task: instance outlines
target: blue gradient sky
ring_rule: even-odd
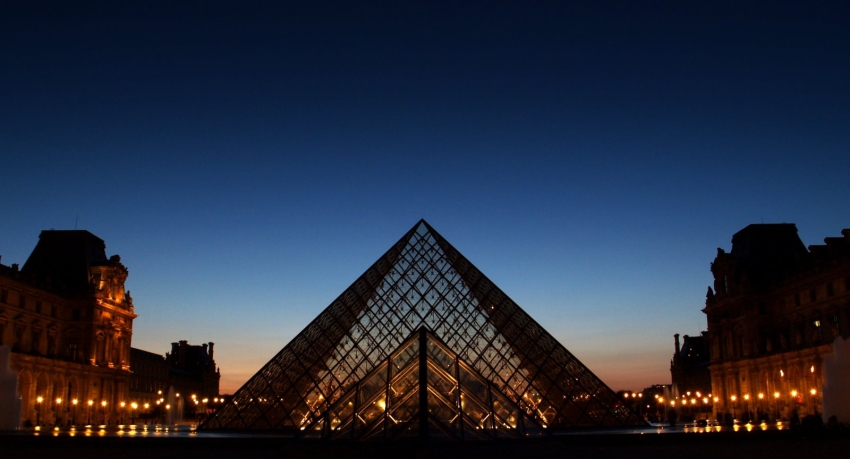
[[[781,5],[745,8],[675,2],[585,7],[541,5],[507,8],[495,3],[348,6],[311,2],[312,8],[259,4],[238,8],[213,2],[119,6],[103,4],[9,2],[0,6],[0,211],[0,252],[3,264],[24,263],[42,229],[86,229],[106,240],[108,254],[119,253],[131,272],[128,282],[139,316],[134,325],[133,346],[164,354],[173,340],[214,341],[225,393],[238,388],[418,220],[424,218],[616,391],[668,382],[674,333],[696,334],[705,329],[704,300],[716,247],[729,248],[732,234],[752,222],[795,222],[807,246],[849,227],[850,113],[850,14],[842,7]]]

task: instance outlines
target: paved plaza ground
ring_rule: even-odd
[[[806,436],[795,432],[675,433],[638,435],[632,434],[571,435],[519,441],[469,442],[378,442],[364,443],[330,442],[273,437],[247,436],[220,436],[202,435],[175,437],[87,437],[15,435],[0,435],[0,457],[12,459],[83,458],[91,459],[106,458],[132,459],[149,457],[190,459],[195,458],[337,458],[517,458],[521,459],[552,458],[648,458],[707,459],[730,458],[842,458],[850,456],[850,434],[823,434]]]

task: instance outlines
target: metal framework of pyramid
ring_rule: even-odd
[[[385,439],[405,437],[441,437],[458,439],[523,437],[561,429],[639,426],[646,423],[618,400],[615,393],[477,269],[426,222],[419,222],[232,396],[231,400],[199,426],[204,430],[263,431],[290,431],[299,435],[352,439]]]

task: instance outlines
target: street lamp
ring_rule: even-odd
[[[91,425],[91,416],[93,409],[93,400],[88,400],[87,405],[88,403],[87,416],[87,425]]]
[[[101,425],[105,425],[106,421],[105,420],[105,416],[107,403],[104,399],[102,402],[101,400],[102,414],[102,420]]]
[[[814,387],[810,390],[811,396],[812,394],[813,401],[812,401],[814,413],[817,414],[817,391]]]
[[[37,404],[36,405],[36,413],[37,415],[36,426],[40,426],[40,418],[41,404],[43,401],[43,397],[39,395],[36,399]]]
[[[124,425],[124,416],[126,408],[126,402],[123,401],[119,404],[121,409],[120,412],[120,424]]]
[[[62,398],[58,396],[55,400],[55,410],[54,410],[56,414],[55,420],[59,421],[58,420],[59,414],[61,411],[61,406]],[[58,422],[54,422],[55,425]]]
[[[731,398],[733,409],[733,419],[737,417],[736,412],[736,405],[737,397],[736,395],[732,395]]]
[[[130,405],[131,411],[131,424],[135,424],[134,420],[134,413],[138,406],[136,402],[132,402]]]
[[[72,402],[72,424],[76,426],[76,407],[78,403],[78,399],[73,399]]]
[[[746,418],[748,422],[751,421],[749,401],[750,399],[750,395],[745,393],[744,398],[746,402],[746,410],[747,410],[746,414]]]
[[[775,405],[776,415],[776,419],[779,420],[780,416],[778,404],[778,401],[780,397],[781,393],[777,391],[775,392],[774,393]]]

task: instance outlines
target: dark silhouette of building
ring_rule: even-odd
[[[711,396],[711,381],[709,369],[710,359],[709,343],[707,332],[703,332],[698,336],[683,335],[683,341],[680,346],[679,334],[675,334],[675,352],[671,361],[671,371],[673,392],[678,395],[691,394],[701,401],[704,396]]]
[[[787,417],[797,410],[802,414],[821,411],[822,373],[823,357],[832,353],[834,338],[850,336],[850,229],[844,229],[841,237],[827,237],[824,245],[803,246],[794,224],[752,224],[733,235],[731,253],[719,248],[711,268],[715,283],[708,290],[704,312],[707,317],[711,359],[710,369],[713,395],[719,399],[714,408],[719,411]]]
[[[201,345],[190,345],[185,339],[172,344],[171,352],[161,355],[138,349],[132,348],[131,353],[133,372],[130,379],[130,400],[136,402],[140,408],[139,415],[162,419],[166,404],[174,403],[174,407],[170,406],[166,409],[183,409],[180,418],[188,418],[205,411],[211,400],[218,397],[219,391],[220,372],[215,363],[213,352],[214,343],[205,343]],[[173,390],[176,400],[168,400],[169,390]],[[182,402],[176,399],[183,398]]]

